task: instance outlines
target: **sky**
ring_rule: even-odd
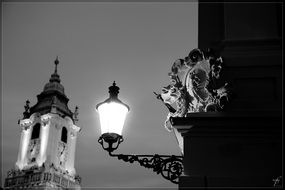
[[[82,178],[82,187],[87,188],[121,187],[125,188],[162,187],[177,188],[178,186],[166,180],[152,171],[141,166],[137,163],[130,164],[109,156],[97,141],[100,136],[99,116],[95,110],[95,105],[105,100],[108,96],[108,88],[114,80],[120,88],[119,98],[131,107],[125,123],[123,133],[124,141],[114,153],[131,154],[159,154],[180,155],[180,151],[174,134],[166,130],[163,125],[168,113],[167,108],[154,96],[153,91],[160,92],[161,88],[170,84],[169,72],[173,62],[177,59],[186,57],[191,50],[197,47],[198,33],[198,4],[194,2],[80,2],[39,2],[22,3],[16,2],[4,2],[2,6],[2,127],[2,161],[3,181],[8,170],[13,168],[17,159],[20,137],[20,126],[16,123],[23,116],[25,100],[29,99],[32,107],[36,102],[36,96],[41,93],[54,70],[54,59],[59,56],[58,72],[61,78],[61,83],[65,88],[65,93],[69,99],[69,108],[74,111],[75,105],[79,106],[79,120],[78,124],[82,129],[78,136],[76,148],[75,169]]]

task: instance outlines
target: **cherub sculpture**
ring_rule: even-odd
[[[173,104],[176,104],[176,109],[172,107],[173,111],[168,114],[165,124],[166,129],[171,130],[172,128],[169,121],[170,117],[187,117],[187,113],[198,112],[202,112],[219,111],[223,110],[226,105],[229,101],[230,92],[228,83],[222,80],[221,77],[222,64],[223,62],[221,57],[216,58],[210,50],[205,52],[199,49],[193,49],[185,59],[178,59],[172,64],[171,71],[168,75],[171,77],[171,84],[162,88],[162,92],[156,96],[166,104],[168,108]]]

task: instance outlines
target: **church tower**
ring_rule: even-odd
[[[19,120],[19,124],[21,129],[21,136],[18,157],[15,166],[15,168],[8,172],[8,175],[5,181],[5,189],[59,189],[74,189],[79,190],[80,188],[81,179],[76,173],[74,166],[76,143],[77,135],[81,128],[77,126],[76,127],[78,111],[78,106],[73,113],[68,107],[68,99],[64,92],[64,88],[60,81],[60,77],[57,72],[57,67],[59,63],[58,58],[55,59],[55,71],[51,76],[48,83],[44,87],[43,91],[37,96],[37,103],[30,108],[28,99],[26,102],[25,111],[23,114],[23,119]]]

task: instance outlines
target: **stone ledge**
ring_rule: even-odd
[[[178,130],[182,135],[199,136],[210,136],[208,135],[217,136],[269,136],[273,137],[282,135],[282,119],[281,112],[231,112],[227,113],[219,112],[201,112],[199,113],[192,113],[188,114],[188,117],[173,117],[170,119],[172,126]]]

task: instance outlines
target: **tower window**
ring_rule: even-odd
[[[41,127],[40,123],[38,123],[34,125],[31,137],[31,139],[34,139],[39,138],[40,132],[40,127]]]
[[[66,127],[63,127],[62,129],[61,140],[62,142],[67,143],[67,131]]]

